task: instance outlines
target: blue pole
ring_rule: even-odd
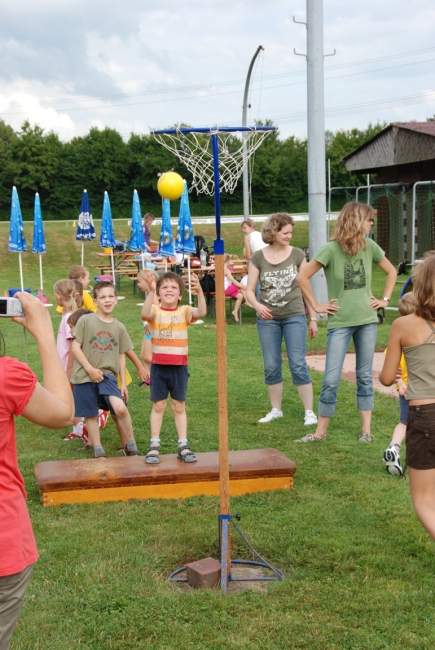
[[[221,238],[221,224],[220,201],[219,169],[218,144],[218,138],[217,134],[212,134],[212,141],[213,162],[214,174],[214,194],[215,206],[216,228],[216,238],[214,242],[214,253],[220,255],[224,255],[224,242]]]

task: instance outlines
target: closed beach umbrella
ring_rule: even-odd
[[[76,241],[82,240],[82,247],[81,264],[84,265],[84,241],[88,240],[92,240],[96,238],[96,235],[87,191],[86,188],[83,192],[81,205],[76,234]]]
[[[110,248],[111,252],[111,263],[113,279],[115,283],[115,276],[113,252],[116,244],[113,227],[112,217],[110,201],[107,191],[105,191],[104,196],[100,241],[100,247],[105,248]]]
[[[190,254],[196,253],[196,249],[192,224],[188,194],[187,182],[184,179],[184,190],[181,197],[178,223],[177,228],[177,235],[175,245],[175,249],[177,253],[188,254],[188,276],[189,298],[189,304],[192,304],[190,282]]]
[[[18,253],[19,259],[19,266],[21,291],[25,290],[24,289],[23,274],[22,267],[21,252],[27,250],[26,240],[25,237],[22,216],[18,194],[15,186],[13,186],[12,192],[9,239],[8,244],[8,250]]]
[[[137,191],[135,188],[133,195],[131,229],[130,246],[130,250],[140,252],[142,255],[142,267],[144,267],[144,259],[143,254],[146,250],[146,244],[143,230],[140,203]]]
[[[39,253],[40,282],[40,290],[43,291],[42,257],[42,253],[46,253],[46,247],[45,240],[42,217],[39,194],[36,192],[34,203],[34,225],[33,236],[32,253]]]
[[[162,220],[160,238],[159,251],[158,251],[161,256],[167,258],[173,257],[175,254],[174,241],[172,231],[170,212],[170,201],[166,197],[163,201]]]

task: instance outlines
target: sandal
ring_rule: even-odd
[[[178,449],[177,458],[181,461],[185,463],[193,463],[197,461],[197,459],[196,455],[192,452],[191,453],[190,447],[186,444],[179,446]],[[187,452],[183,454],[182,452]]]
[[[160,444],[156,443],[151,443],[149,447],[148,451],[145,457],[145,462],[148,464],[158,464],[159,462]]]

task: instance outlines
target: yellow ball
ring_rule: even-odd
[[[184,189],[184,182],[182,177],[177,173],[173,171],[168,171],[170,172],[163,173],[160,177],[157,184],[157,189],[160,195],[164,198],[171,200],[175,200],[180,198],[183,193]]]

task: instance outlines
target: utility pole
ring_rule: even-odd
[[[307,61],[307,123],[308,145],[308,193],[310,258],[312,259],[322,245],[326,243],[326,180],[325,147],[324,102],[324,65],[323,42],[323,0],[306,0],[306,7],[307,22],[305,24],[307,31],[307,52],[305,56]],[[321,304],[327,302],[327,289],[324,273],[321,269],[311,280],[312,289],[317,301]]]
[[[247,156],[246,143],[246,133],[242,132],[243,144],[243,160],[246,161],[243,171],[243,209],[244,219],[248,219],[250,214],[249,197],[249,180]],[[261,50],[265,49],[260,45],[257,49],[251,61],[248,71],[245,85],[242,116],[242,126],[247,126],[247,116],[248,100],[250,80],[252,71],[255,61]]]

